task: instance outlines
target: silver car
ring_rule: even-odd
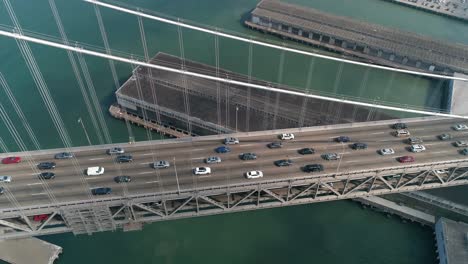
[[[156,169],[161,169],[170,167],[170,163],[168,161],[162,160],[160,161],[154,162],[152,165],[153,168]]]
[[[225,138],[224,143],[224,144],[229,145],[239,144],[239,139],[237,138],[231,137],[227,137],[229,138]]]
[[[393,149],[389,148],[384,148],[386,149],[380,149],[379,152],[381,155],[391,155],[395,154],[395,151]]]
[[[119,147],[114,147],[112,148],[111,148],[107,150],[107,154],[111,155],[114,154],[124,154],[125,152],[125,150],[123,148]]]
[[[55,159],[70,159],[74,157],[72,153],[66,152],[63,152],[59,153],[55,155]]]
[[[205,163],[210,164],[219,163],[221,162],[221,158],[216,156],[211,156],[213,157],[209,157],[205,159]]]

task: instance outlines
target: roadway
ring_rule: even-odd
[[[232,152],[224,154],[216,154],[213,149],[224,144],[219,140],[181,142],[170,144],[160,144],[149,146],[131,146],[125,144],[126,153],[132,155],[135,160],[131,163],[116,164],[114,156],[107,155],[103,149],[74,151],[76,159],[67,160],[54,160],[53,155],[30,152],[31,156],[23,156],[23,161],[18,164],[0,165],[0,175],[12,175],[12,182],[0,184],[6,188],[8,193],[0,196],[0,208],[16,207],[11,202],[11,193],[21,206],[51,203],[46,189],[50,189],[57,201],[62,202],[86,199],[90,197],[89,189],[100,187],[112,187],[112,196],[117,196],[177,190],[177,182],[182,190],[197,187],[204,187],[249,182],[313,175],[318,177],[323,174],[384,167],[405,166],[395,159],[404,155],[411,155],[415,157],[415,164],[468,158],[458,153],[461,148],[454,147],[451,142],[461,139],[468,139],[468,131],[455,131],[450,127],[458,122],[454,120],[439,120],[408,123],[411,135],[423,138],[427,150],[421,153],[412,153],[408,150],[409,144],[405,143],[403,138],[397,138],[392,134],[393,130],[387,125],[372,125],[365,127],[312,131],[295,133],[295,140],[283,142],[283,149],[270,149],[265,146],[272,141],[278,141],[277,135],[253,136],[239,136],[240,144],[230,146]],[[54,161],[58,166],[53,171],[57,178],[49,180],[40,180],[37,176],[40,172],[35,165],[45,161]],[[321,173],[305,173],[300,170],[303,165],[316,163],[323,164],[326,169]],[[85,176],[81,173],[89,166],[105,166],[105,175],[95,176]],[[192,168],[200,166],[209,166],[213,170],[211,175],[192,175]],[[321,154],[332,152],[342,153],[342,161],[326,161],[321,158]],[[172,167],[165,169],[154,169],[149,165],[156,160],[168,160]],[[261,170],[264,174],[263,178],[254,180],[245,178],[244,173],[251,170]],[[289,158],[294,162],[291,167],[277,167],[272,163],[276,160]],[[246,152],[254,152],[259,157],[254,161],[241,161],[239,155]],[[127,175],[132,177],[132,183],[114,183],[114,176]],[[352,150],[349,146],[354,142],[363,142],[368,144],[368,150]],[[222,163],[206,165],[203,160],[209,156],[220,156]],[[343,144],[332,141],[336,136],[350,136],[352,142]],[[315,148],[316,153],[311,155],[301,155],[296,151],[305,147]],[[382,148],[394,148],[395,155],[382,156],[376,152]],[[437,135],[449,132],[455,137],[449,141],[438,140]]]

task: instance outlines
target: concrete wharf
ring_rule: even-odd
[[[269,0],[262,0],[252,12],[250,18],[244,22],[250,28],[307,44],[321,47],[348,55],[360,58],[379,64],[414,70],[420,70],[430,72],[440,72],[451,74],[455,72],[468,73],[468,46],[432,39],[412,32],[408,32],[356,20],[349,18],[328,14],[311,8]]]
[[[61,252],[62,254],[62,248],[58,246],[39,239],[32,237],[31,238],[27,238],[4,240],[0,240],[0,259],[9,263],[20,264],[52,264],[58,257]]]
[[[468,261],[468,224],[460,222],[456,222],[445,218],[440,218],[437,222],[435,226],[435,231],[440,264],[466,264]]]
[[[458,19],[465,21],[468,21],[468,1],[464,0],[384,0],[387,1],[392,2],[421,10],[448,17]]]

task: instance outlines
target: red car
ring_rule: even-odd
[[[9,164],[20,163],[21,161],[21,157],[8,157],[3,159],[2,160],[2,164]]]
[[[403,157],[399,157],[398,160],[401,163],[410,163],[415,161],[415,158],[412,156],[401,156]]]
[[[46,214],[43,214],[39,215],[34,215],[33,217],[33,221],[39,222],[47,220],[49,216]]]

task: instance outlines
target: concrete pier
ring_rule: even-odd
[[[14,239],[4,240],[0,240],[0,259],[9,263],[16,264],[52,264],[58,257],[61,252],[62,254],[62,248],[58,246],[36,238],[32,237],[33,238]]]
[[[468,224],[454,221],[444,218],[440,218],[437,222],[435,226],[435,231],[440,264],[464,264],[468,263]]]
[[[468,82],[465,82],[456,80],[451,82],[449,86],[449,98],[447,104],[451,113],[459,115],[468,115]],[[453,74],[458,77],[468,78],[468,75],[457,73]]]
[[[468,1],[464,0],[384,0],[387,1],[392,2],[421,10],[432,13],[440,15],[465,21],[468,21]]]

